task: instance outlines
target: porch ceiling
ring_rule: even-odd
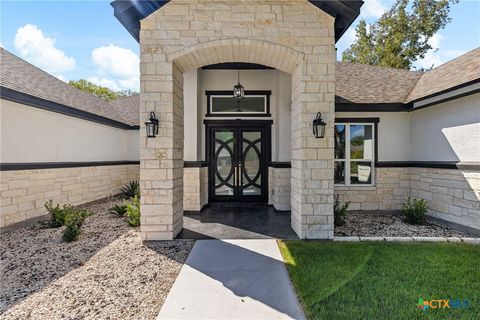
[[[169,0],[150,0],[146,1],[132,0],[115,0],[110,3],[114,9],[114,15],[137,41],[139,41],[140,25],[140,21],[169,2]],[[360,13],[360,7],[365,3],[361,0],[309,0],[309,2],[335,18],[335,41],[339,40]]]

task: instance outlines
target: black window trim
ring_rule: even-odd
[[[364,123],[373,124],[374,128],[374,132],[373,136],[374,142],[374,158],[372,162],[374,167],[372,168],[373,174],[373,180],[371,184],[367,184],[349,185],[345,184],[343,185],[339,184],[335,184],[335,186],[340,187],[345,187],[349,188],[356,187],[363,187],[361,188],[370,187],[376,187],[377,182],[376,175],[376,170],[378,163],[378,124],[380,121],[380,117],[374,117],[370,118],[335,118],[335,125],[338,123],[343,123],[351,125],[351,124],[360,123],[358,124]]]
[[[245,90],[245,96],[254,95],[258,95],[265,96],[266,100],[266,113],[245,113],[241,112],[229,113],[221,113],[223,114],[215,113],[211,113],[211,96],[224,96],[233,95],[233,90],[206,90],[205,93],[207,97],[207,112],[204,117],[266,117],[271,117],[270,108],[270,102],[271,90]]]

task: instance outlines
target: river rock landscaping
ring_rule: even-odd
[[[403,216],[399,214],[350,213],[347,213],[345,225],[335,227],[335,236],[343,236],[350,237],[354,236],[367,237],[471,237],[468,233],[458,231],[436,223],[429,221],[419,225],[412,225],[405,222]]]
[[[179,240],[150,243],[141,243],[139,229],[129,227],[125,218],[118,217],[108,212],[113,205],[123,203],[120,198],[95,202],[78,207],[95,213],[86,219],[79,240],[69,243],[62,240],[63,228],[50,228],[47,223],[39,223],[0,235],[0,262],[2,266],[0,296],[0,319],[155,319],[168,293],[193,245],[193,240]]]

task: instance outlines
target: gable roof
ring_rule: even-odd
[[[113,108],[107,101],[75,88],[40,69],[0,47],[0,63],[1,67],[0,78],[0,86],[6,91],[4,88],[18,92],[78,110],[129,125],[136,125],[139,123],[129,121],[131,111],[119,107]],[[4,96],[4,92],[2,92],[2,97]]]
[[[468,85],[474,82],[480,82],[480,47],[426,72],[422,72],[343,62],[336,62],[336,102],[340,104],[406,104],[435,95],[440,94],[445,91]]]
[[[114,15],[134,38],[139,42],[140,26],[140,21],[148,16],[168,3],[171,0],[145,0],[141,1],[135,0],[113,0],[110,5],[114,8]],[[335,18],[335,39],[337,42],[354,21],[360,15],[360,7],[364,4],[363,0],[307,0],[313,5]]]
[[[477,48],[422,74],[422,75],[415,85],[413,89],[405,99],[405,102],[409,102],[413,101],[460,86],[467,84],[480,79],[480,48]]]
[[[129,96],[112,100],[108,102],[111,108],[118,112],[117,113],[121,114],[127,123],[131,125],[139,125],[139,112],[140,98],[138,93],[133,95]]]
[[[367,104],[376,103],[402,103],[413,87],[422,74],[419,72],[360,64],[344,62],[336,62],[336,103],[343,103]]]

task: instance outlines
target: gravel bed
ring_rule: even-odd
[[[123,200],[117,199],[99,201],[82,207],[96,213],[86,220],[80,239],[69,244],[62,240],[62,228],[52,229],[41,223],[0,235],[1,284],[0,289],[0,319],[155,319],[168,293],[193,245],[193,240],[180,240],[149,243],[145,245],[141,242],[139,228],[129,228],[124,218],[119,218],[109,213],[107,209]]]
[[[353,236],[376,237],[467,237],[472,236],[467,233],[457,231],[433,222],[427,222],[422,225],[411,225],[406,223],[401,215],[393,214],[367,214],[355,213],[347,214],[347,223],[343,226],[335,227],[335,236]]]

